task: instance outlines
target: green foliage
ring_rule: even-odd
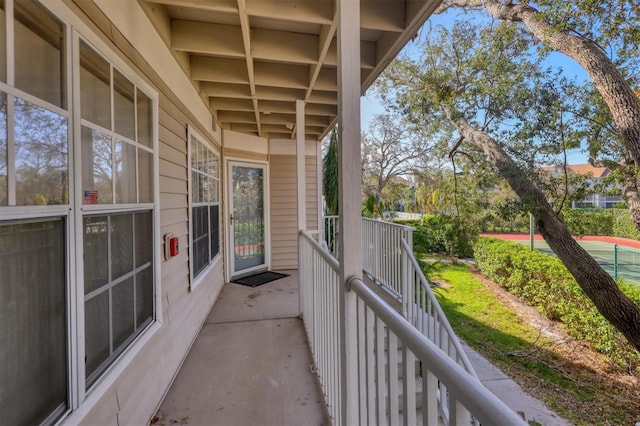
[[[614,219],[613,215],[603,209],[564,209],[561,214],[571,233],[575,235],[604,235],[609,236],[614,235]]]
[[[629,214],[629,211],[625,209],[597,209],[563,209],[562,214],[564,220],[572,234],[577,235],[598,235],[613,236],[640,240],[640,232],[634,225]]]
[[[467,258],[473,256],[472,242],[473,244],[474,234],[465,223],[455,218],[441,215],[427,215],[422,218],[414,233],[414,246],[417,251],[424,253],[442,253],[455,256],[461,258]]]
[[[497,283],[519,297],[532,306],[536,306],[541,313],[553,320],[562,322],[573,337],[588,342],[596,349],[606,355],[614,362],[631,369],[640,367],[640,352],[636,351],[626,340],[597,310],[595,306],[587,297],[564,266],[557,258],[535,251],[531,251],[522,244],[495,239],[479,238],[474,247],[475,259],[480,270]],[[620,289],[637,304],[640,304],[640,286],[620,281]]]
[[[361,213],[363,217],[372,218],[378,218],[382,216],[382,208],[381,204],[376,202],[376,199],[374,195],[369,195],[365,201],[364,205],[362,206]]]
[[[338,161],[338,145],[337,130],[335,126],[331,132],[330,142],[322,164],[322,185],[323,193],[326,205],[327,215],[337,215],[339,207],[338,200],[339,195],[338,170],[339,166]]]
[[[620,237],[633,239],[640,240],[640,232],[634,225],[629,214],[629,211],[625,209],[612,209],[611,212],[613,216],[613,233],[612,235]]]

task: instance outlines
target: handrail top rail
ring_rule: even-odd
[[[399,224],[383,220],[379,218],[373,218],[361,217],[362,220],[371,222],[380,223],[384,223],[385,225],[402,228],[408,230],[415,230],[415,228],[408,225]],[[326,219],[338,219],[341,217],[338,215],[327,215],[323,216]]]
[[[336,273],[339,273],[339,265],[338,260],[333,257],[329,252],[322,248],[322,246],[310,235],[308,231],[300,230],[299,232],[301,236],[308,240],[312,246],[322,257]]]
[[[384,322],[420,360],[428,360],[428,367],[479,421],[483,424],[502,425],[506,426],[519,425],[526,426],[525,422],[513,411],[481,384],[479,380],[467,372],[433,343],[424,336],[399,314],[392,309],[357,277],[351,277],[348,285]]]
[[[407,256],[417,273],[423,287],[432,299],[436,297],[428,284],[428,282],[414,256]],[[468,372],[477,378],[475,370],[466,356],[461,356],[461,359]],[[440,318],[447,318],[439,303],[434,303],[433,307]],[[441,322],[449,335],[456,335],[448,321],[448,320]],[[401,242],[404,249],[409,253],[411,253],[411,249],[406,240],[402,237]],[[458,352],[463,353],[463,349],[459,341],[456,338],[453,342]]]

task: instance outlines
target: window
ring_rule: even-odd
[[[0,384],[0,425],[39,424],[45,421],[52,415],[60,415],[67,408],[67,347],[65,245],[65,220],[61,218],[34,220],[1,222],[0,231],[0,276],[12,278],[0,280]]]
[[[0,0],[0,424],[53,424],[83,403],[88,389],[97,384],[108,369],[156,319],[157,219],[158,215],[156,194],[157,176],[157,96],[120,62],[109,59],[37,1]],[[58,2],[48,2],[52,8],[64,8]]]
[[[82,183],[82,203],[91,207],[84,210],[83,219],[84,279],[85,377],[87,386],[91,386],[126,347],[154,319],[153,226],[154,177],[151,107],[151,99],[130,80],[84,41],[79,41]]]
[[[197,278],[214,260],[219,255],[220,247],[220,224],[219,211],[220,205],[219,201],[220,183],[219,157],[202,138],[190,130],[190,141],[189,152],[191,173],[190,180],[191,238],[191,260],[192,278]]]
[[[86,362],[85,372],[88,384],[93,383],[100,374],[126,346],[126,344],[153,320],[152,212],[137,212],[96,216],[86,216],[83,221],[84,259]]]
[[[13,8],[7,8],[5,0],[0,3],[0,142],[0,424],[35,424],[53,422],[70,408],[69,385],[70,365],[69,338],[68,279],[70,211],[69,168],[69,123],[67,75],[65,55],[68,41],[66,26],[36,2],[13,2]],[[5,10],[13,10],[11,32],[7,31]],[[12,43],[12,56],[8,59],[7,43]]]

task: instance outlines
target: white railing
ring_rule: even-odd
[[[399,299],[402,297],[402,270],[402,250],[401,241],[404,237],[412,245],[412,238],[413,228],[388,222],[372,219],[362,218],[363,260],[363,270],[372,277],[375,282],[383,286]],[[338,233],[339,216],[325,216],[324,225],[324,237],[330,251],[337,259],[339,254],[338,245],[339,231]]]
[[[303,318],[317,372],[333,424],[341,424],[346,407],[355,407],[357,424],[452,425],[470,425],[472,420],[493,425],[525,425],[523,421],[484,387],[475,377],[468,373],[374,293],[358,278],[350,280],[348,285],[356,295],[356,324],[340,324],[339,295],[345,288],[338,277],[338,262],[306,232],[301,231],[299,238],[300,256],[300,289],[302,296]],[[348,327],[355,327],[357,331],[357,353],[345,353],[346,358],[357,357],[357,385],[346,389],[356,389],[354,394],[342,395],[340,389],[341,374],[345,374],[340,362],[342,350],[339,339],[340,331]]]
[[[475,371],[462,347],[458,337],[454,332],[432,291],[429,284],[413,254],[413,228],[381,221],[363,218],[363,269],[376,283],[381,285],[397,298],[402,305],[403,317],[461,366],[471,375],[476,376]],[[324,230],[337,231],[337,217],[333,216],[324,222],[329,223]],[[328,235],[335,240],[337,233],[325,234],[325,239]],[[334,241],[333,248],[338,245]]]
[[[402,294],[407,295],[402,301],[403,317],[439,348],[475,378],[477,375],[462,346],[458,337],[453,330],[418,263],[413,254],[412,247],[404,238],[401,243],[402,249],[404,278],[403,283],[404,289]]]
[[[399,298],[403,298],[402,287],[402,239],[407,240],[412,245],[412,238],[413,228],[405,226],[382,221],[363,218],[362,223],[363,255],[363,270],[372,277],[375,282],[383,286]]]
[[[348,283],[357,296],[358,376],[359,424],[452,425],[468,425],[479,422],[488,425],[526,425],[523,420],[481,384],[477,378],[469,374],[381,299],[358,278],[354,278]]]
[[[306,330],[317,373],[333,424],[341,419],[340,362],[341,349],[340,344],[339,311],[339,281],[338,262],[326,249],[322,249],[314,239],[306,232],[301,232],[299,239],[299,274],[302,311]]]

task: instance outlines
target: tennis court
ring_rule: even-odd
[[[597,241],[586,241],[578,240],[578,242],[609,274],[615,278],[622,278],[640,285],[640,250],[609,243]],[[548,254],[555,255],[544,240],[534,240],[534,247],[535,249]],[[517,241],[528,246],[530,244],[529,240],[518,239]]]

